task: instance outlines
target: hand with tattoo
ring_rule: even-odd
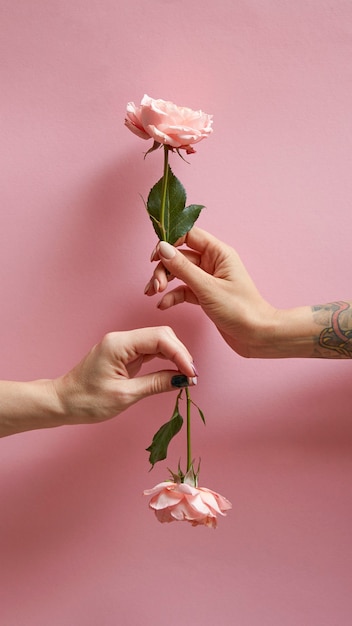
[[[151,279],[145,289],[146,295],[151,296],[161,292],[163,295],[157,306],[161,311],[185,302],[199,305],[216,326],[224,339],[232,349],[242,356],[250,358],[287,358],[291,357],[352,358],[352,302],[337,302],[316,306],[305,306],[288,309],[277,309],[269,304],[261,295],[235,250],[205,231],[195,227],[174,247],[165,242],[160,242],[153,251],[151,260],[158,262]],[[168,285],[176,277],[183,281],[182,285],[164,293]]]

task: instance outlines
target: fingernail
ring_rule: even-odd
[[[146,286],[144,290],[144,294],[146,294],[149,290],[151,283],[151,281],[149,281]]]
[[[157,247],[156,245],[152,252],[150,257],[150,261],[153,261],[154,259],[155,254],[156,254]]]
[[[181,388],[189,386],[188,377],[184,375],[174,375],[171,380],[172,387]]]
[[[159,290],[160,283],[159,282],[157,279],[154,279],[153,283],[154,291],[157,293]]]
[[[159,244],[159,251],[160,255],[166,259],[171,259],[176,255],[176,251],[174,247],[170,244],[168,242],[162,241]]]
[[[178,388],[182,388],[187,387],[190,385],[196,385],[197,383],[197,379],[196,377],[192,378],[188,378],[187,376],[180,374],[181,375],[176,375],[172,377],[171,382],[172,386]]]
[[[199,375],[197,370],[194,364],[195,363],[191,363],[191,366],[194,372],[195,376],[198,376]]]

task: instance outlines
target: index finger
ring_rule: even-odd
[[[218,239],[207,231],[202,229],[198,227],[194,227],[184,236],[184,241],[188,246],[190,248],[200,253],[204,253],[208,246],[223,246],[224,244]]]
[[[180,371],[189,377],[193,377],[195,373],[192,356],[186,347],[179,339],[171,328],[166,326],[154,327],[138,329],[126,332],[129,337],[129,341],[124,342],[126,347],[129,361],[133,360],[140,355],[148,356],[148,360],[157,357],[166,359],[172,361]]]
[[[185,234],[182,238],[178,239],[174,245],[176,247],[180,247],[185,244],[191,249],[197,252],[201,255],[209,248],[217,248],[220,250],[226,245],[208,232],[198,227],[194,227]],[[151,257],[151,261],[155,261],[160,260],[158,244],[153,251]]]

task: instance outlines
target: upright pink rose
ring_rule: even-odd
[[[217,515],[226,515],[226,511],[230,510],[232,506],[228,500],[219,494],[207,488],[197,488],[185,483],[178,483],[165,481],[148,490],[144,490],[144,495],[151,495],[152,497],[149,503],[150,508],[154,510],[157,518],[160,522],[185,521],[191,522],[192,526],[203,525],[214,528],[217,526]]]
[[[126,112],[125,125],[134,133],[145,140],[151,138],[159,144],[166,145],[176,149],[184,149],[189,153],[195,152],[192,146],[208,136],[212,131],[212,116],[205,113],[200,110],[194,112],[191,108],[177,106],[171,102],[160,99],[155,100],[145,94],[140,105],[136,106],[133,102],[128,103]]]

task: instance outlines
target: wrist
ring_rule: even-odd
[[[272,358],[279,357],[282,349],[282,340],[281,333],[284,322],[284,311],[276,309],[264,301],[259,308],[257,306],[255,318],[250,323],[250,331],[247,333],[249,338],[247,352],[249,358]]]
[[[37,380],[28,382],[6,381],[0,381],[0,395],[1,399],[0,414],[0,437],[27,431],[64,425],[65,423],[65,418],[60,401],[56,393],[54,384],[52,380]]]
[[[82,415],[80,420],[80,415],[83,411],[82,403],[79,399],[81,395],[79,389],[79,385],[75,384],[73,372],[69,372],[57,378],[52,381],[55,395],[57,399],[57,407],[60,414],[65,425],[72,425],[84,422]]]
[[[312,327],[311,318],[310,307],[299,307],[291,309],[275,309],[271,307],[271,311],[264,317],[265,321],[259,324],[257,331],[253,337],[253,342],[251,348],[251,356],[262,358],[292,358],[313,357],[316,340],[316,330]]]
[[[79,370],[79,365],[73,369],[73,370],[54,380],[53,383],[58,401],[58,405],[62,416],[66,425],[88,424],[103,420],[106,414],[104,400],[100,398],[99,387],[95,382],[91,382],[85,377],[83,372]],[[84,384],[81,383],[84,379]]]

